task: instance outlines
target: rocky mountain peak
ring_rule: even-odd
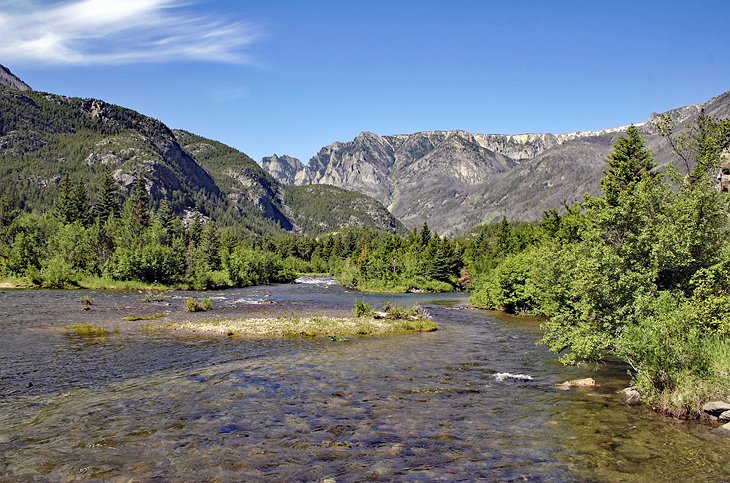
[[[305,167],[299,159],[286,155],[280,156],[275,154],[262,158],[260,165],[276,179],[288,185],[301,184],[302,178],[304,174]]]
[[[19,78],[12,73],[6,66],[0,65],[0,87],[5,87],[9,88],[24,91],[28,91],[33,89],[29,86]]]
[[[364,193],[380,201],[408,227],[420,226],[425,220],[440,233],[457,233],[468,229],[477,223],[496,220],[504,216],[513,219],[530,220],[539,219],[543,211],[579,201],[584,194],[597,194],[599,190],[598,180],[602,177],[607,157],[616,139],[624,133],[628,126],[619,126],[612,128],[561,133],[481,134],[459,130],[427,131],[411,134],[379,135],[366,131],[359,133],[352,141],[334,143],[322,148],[297,175],[296,184],[328,184]],[[669,112],[679,129],[686,128],[703,108],[708,115],[719,118],[730,118],[730,91],[701,104],[684,106]],[[674,163],[676,159],[666,141],[658,134],[656,125],[661,115],[653,114],[645,123],[636,123],[659,162]]]

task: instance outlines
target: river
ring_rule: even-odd
[[[715,434],[710,426],[670,419],[642,407],[626,407],[615,393],[627,384],[625,369],[616,363],[587,368],[564,367],[537,341],[540,336],[539,321],[465,308],[466,297],[458,294],[381,296],[352,293],[326,279],[311,279],[304,283],[211,292],[213,310],[193,315],[183,310],[183,297],[200,294],[167,291],[159,302],[140,292],[43,291],[8,290],[0,293],[0,480],[38,479],[56,481],[79,480],[305,481],[526,479],[552,481],[673,481],[730,479],[730,439]],[[185,336],[144,329],[147,324],[165,325],[168,321],[253,316],[349,313],[357,298],[378,306],[387,300],[406,305],[421,303],[440,325],[436,332],[379,338],[241,339]],[[66,324],[95,323],[120,331],[100,340],[69,335]],[[601,386],[560,391],[555,384],[579,377],[593,377]],[[164,313],[168,316],[154,321],[125,322],[123,316]],[[532,379],[501,378],[499,373],[522,374]]]

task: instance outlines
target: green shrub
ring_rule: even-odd
[[[185,307],[188,312],[197,312],[210,310],[212,307],[212,300],[208,297],[203,297],[201,301],[198,301],[191,297],[185,298]]]
[[[389,301],[384,302],[383,312],[386,312],[388,319],[399,320],[407,320],[405,319],[416,320],[427,319],[429,315],[420,305],[416,305],[409,307],[407,307],[396,305]]]
[[[373,307],[361,300],[356,300],[353,311],[356,317],[365,317],[369,316],[373,314]]]
[[[55,256],[47,261],[47,262],[40,272],[42,286],[48,288],[63,288],[77,285],[77,276],[73,270],[71,265],[63,258],[59,256]]]
[[[143,301],[148,303],[153,302],[164,302],[165,300],[165,295],[162,293],[157,293],[149,291],[145,293],[145,295]]]
[[[486,276],[478,280],[471,296],[472,303],[479,307],[503,310],[508,313],[533,313],[539,306],[539,294],[536,285],[538,276],[535,272],[536,262],[536,251],[529,249],[507,257],[493,270]]]

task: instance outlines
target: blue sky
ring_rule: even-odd
[[[170,125],[213,138],[240,149],[257,160],[272,153],[294,155],[306,162],[324,144],[352,139],[360,130],[388,134],[444,129],[457,129],[485,133],[564,132],[604,128],[645,120],[651,113],[702,101],[730,89],[730,3],[726,1],[448,1],[298,1],[94,0],[54,1],[0,0],[0,61],[36,89],[73,96],[94,97],[139,110]]]

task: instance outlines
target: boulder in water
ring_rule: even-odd
[[[730,437],[730,423],[726,423],[715,430],[714,432],[721,435],[725,436]]]
[[[567,381],[557,385],[558,389],[566,390],[573,387],[594,387],[598,385],[594,379],[589,377],[590,378],[584,378]]]
[[[640,392],[634,387],[630,387],[624,389],[620,392],[622,399],[625,403],[631,406],[638,405],[640,404]]]

